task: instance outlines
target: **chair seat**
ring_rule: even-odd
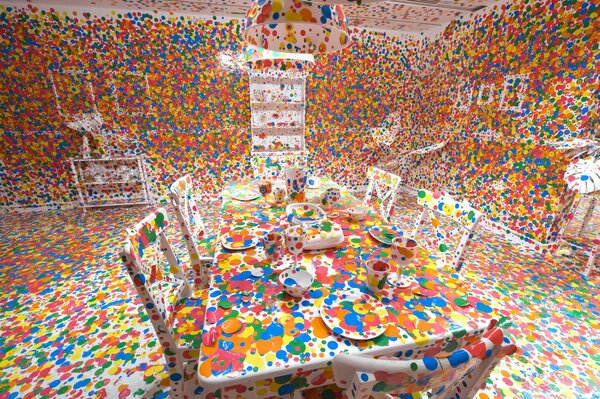
[[[179,346],[185,347],[189,347],[197,349],[200,347],[206,307],[208,294],[208,288],[194,291],[191,298],[185,298],[180,300],[175,307],[175,334]]]

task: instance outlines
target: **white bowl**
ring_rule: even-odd
[[[365,217],[368,211],[369,210],[365,207],[361,206],[355,206],[357,207],[350,208],[349,207],[348,212],[350,219],[354,222],[358,222],[364,220]]]
[[[305,269],[295,268],[288,268],[281,272],[279,276],[279,281],[282,285],[285,292],[294,297],[298,298],[303,296],[311,286],[314,281],[314,276]]]

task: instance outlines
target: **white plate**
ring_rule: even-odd
[[[388,232],[392,231],[395,236],[393,237],[401,237],[403,232],[395,226],[383,225],[385,226],[371,226],[368,231],[371,236],[377,241],[386,245],[391,245],[392,241],[387,235],[382,233],[382,231]]]
[[[259,197],[260,195],[259,193],[252,191],[240,191],[232,193],[231,198],[236,200],[243,201],[251,201]]]
[[[326,213],[317,205],[310,203],[294,203],[296,204],[291,204],[286,207],[286,214],[289,222],[293,225],[312,224],[320,222],[326,218]],[[297,217],[298,213],[306,213],[312,215],[309,217]]]
[[[251,248],[257,246],[261,239],[250,230],[234,230],[224,234],[221,238],[221,243],[223,247],[229,250],[243,250]]]
[[[320,313],[324,322],[334,333],[350,339],[361,340],[369,340],[377,337],[384,333],[388,326],[389,322],[389,315],[382,303],[375,298],[369,295],[356,290],[350,291],[339,291],[324,300],[320,309]],[[365,323],[365,316],[368,314],[374,316],[369,323]],[[331,302],[328,298],[335,298]]]

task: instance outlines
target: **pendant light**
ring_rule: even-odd
[[[311,54],[289,53],[274,51],[248,46],[246,50],[246,62],[250,63],[252,69],[259,70],[301,71],[310,68],[314,63],[314,56]]]
[[[315,3],[290,0],[254,0],[251,8],[246,15],[243,37],[247,44],[251,46],[268,50],[290,53],[303,53],[307,54],[326,53],[340,50],[349,45],[351,41],[348,31],[346,18],[340,5]]]

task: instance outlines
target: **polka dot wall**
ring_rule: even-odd
[[[522,239],[546,242],[560,225],[555,223],[562,206],[561,197],[568,202],[571,196],[563,196],[565,187],[563,176],[570,155],[551,146],[553,142],[597,137],[600,58],[599,54],[600,22],[598,4],[592,1],[545,0],[505,2],[475,14],[472,18],[451,23],[441,35],[425,40],[417,64],[422,76],[414,90],[421,106],[416,112],[418,117],[410,130],[402,131],[389,158],[407,148],[420,148],[446,140],[447,144],[442,149],[423,156],[412,156],[407,167],[396,170],[410,187],[442,188],[470,201],[492,221],[497,222],[520,235]]]
[[[105,143],[114,153],[133,152],[146,154],[155,198],[166,198],[162,182],[174,180],[183,170],[194,174],[202,192],[208,196],[217,195],[225,182],[250,173],[250,114],[248,78],[243,72],[227,71],[219,66],[218,56],[221,51],[242,51],[239,22],[152,13],[111,11],[105,15],[30,6],[24,8],[4,6],[0,9],[0,35],[9,46],[1,62],[0,81],[3,97],[9,106],[3,108],[0,124],[6,178],[3,183],[7,187],[0,200],[8,206],[59,206],[75,202],[76,194],[67,159],[80,153],[82,135],[66,127],[67,114],[91,110],[95,104],[115,139]],[[392,108],[401,106],[408,68],[407,58],[414,52],[414,41],[354,28],[352,46],[339,53],[319,57],[307,85],[307,146],[317,169],[339,176],[345,183],[357,186],[376,154],[365,131]],[[86,71],[74,78],[70,71]]]

